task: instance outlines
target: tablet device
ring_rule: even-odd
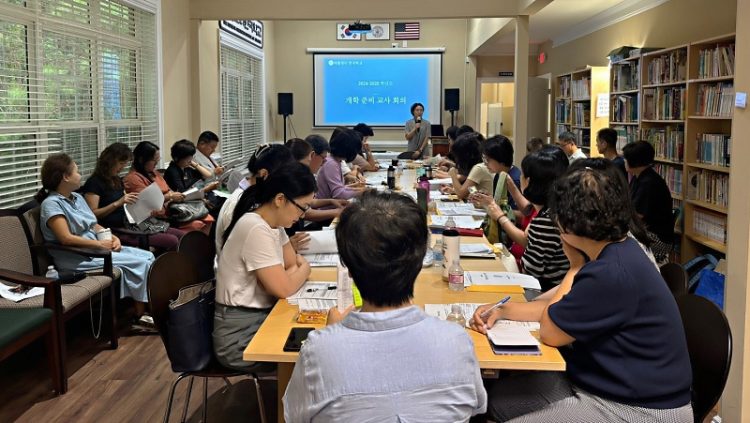
[[[283,351],[288,352],[299,352],[306,339],[308,335],[311,331],[315,330],[315,328],[305,327],[293,327],[290,331],[289,335],[283,348]]]

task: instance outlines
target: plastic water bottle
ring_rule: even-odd
[[[443,246],[442,235],[438,238],[437,238],[433,247],[433,261],[434,259],[433,266],[444,266]]]
[[[454,259],[459,259],[460,241],[460,237],[458,232],[456,229],[456,224],[452,217],[449,217],[446,221],[444,230],[442,234],[443,267],[442,274],[443,281],[448,282],[449,280],[449,268]]]
[[[454,322],[464,327],[466,326],[466,320],[462,312],[460,305],[454,303],[451,307],[451,313],[446,317],[446,321]]]
[[[464,288],[464,269],[460,266],[460,262],[458,258],[455,258],[452,263],[449,270],[449,279],[448,283],[450,291],[462,291]]]
[[[354,301],[353,296],[352,281],[349,275],[348,269],[339,261],[337,265],[337,302],[338,310],[341,312],[345,311],[348,307],[352,305]]]
[[[58,272],[53,265],[49,265],[46,273],[45,276],[47,278],[56,280],[59,279],[59,274]]]
[[[395,169],[393,165],[392,165],[388,167],[387,172],[387,185],[389,189],[394,190],[396,187],[396,176]]]

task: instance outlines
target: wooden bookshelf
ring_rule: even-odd
[[[638,131],[641,83],[640,71],[641,67],[641,56],[637,55],[629,58],[611,63],[609,79],[610,120],[609,126],[618,132],[617,149],[621,152],[622,147],[628,143],[636,141],[639,137]]]
[[[554,140],[561,132],[569,131],[577,135],[579,147],[589,156],[598,156],[600,152],[596,149],[595,137],[598,130],[607,126],[609,118],[596,116],[596,103],[599,94],[608,93],[608,72],[607,67],[589,67],[555,76],[555,95]]]

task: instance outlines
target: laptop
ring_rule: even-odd
[[[443,126],[439,124],[432,124],[431,127],[431,137],[441,137],[445,136]]]

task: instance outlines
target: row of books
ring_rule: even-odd
[[[614,97],[611,120],[618,122],[638,122],[638,97],[634,95],[633,96],[623,95],[619,95]]]
[[[731,135],[725,134],[697,134],[697,153],[696,158],[699,163],[720,166],[730,166],[731,144]]]
[[[714,48],[704,49],[699,51],[698,78],[706,78],[730,76],[734,75],[735,49],[735,43],[727,45],[718,45]]]
[[[729,175],[724,173],[715,172],[702,169],[690,169],[688,175],[688,198],[712,204],[723,207],[728,207],[729,183]]]
[[[612,91],[624,91],[635,90],[639,88],[639,62],[637,61],[613,65],[614,69],[612,71]]]
[[[727,221],[726,217],[697,210],[693,214],[693,231],[697,234],[708,238],[723,244],[726,244],[727,226]]]
[[[558,97],[570,97],[571,93],[571,78],[569,77],[560,77],[559,80]]]
[[[557,122],[568,122],[570,119],[570,115],[571,109],[570,102],[563,100],[557,100],[555,103],[555,118]]]
[[[590,129],[573,128],[571,132],[575,135],[576,139],[576,143],[578,147],[585,146],[590,146]]]
[[[683,172],[681,168],[658,163],[654,165],[654,169],[665,181],[671,192],[677,196],[681,196],[683,188],[682,180]]]
[[[654,146],[656,159],[657,158],[680,162],[683,162],[684,144],[684,128],[681,126],[672,127],[671,125],[663,128],[648,128],[642,130],[642,139],[648,141]]]
[[[590,78],[586,77],[582,79],[572,81],[572,97],[575,99],[586,99],[590,98]]]
[[[570,125],[564,124],[557,124],[556,127],[556,134],[561,134],[561,133],[570,131],[571,129]]]
[[[647,84],[656,84],[677,82],[686,80],[687,70],[687,55],[685,50],[675,50],[668,53],[654,58],[648,63],[647,76]]]
[[[685,120],[685,100],[687,93],[686,87],[667,87],[665,88],[658,88],[644,89],[643,94],[643,119],[650,120]]]
[[[726,117],[731,118],[733,113],[734,103],[734,87],[732,82],[727,83],[707,84],[699,84],[696,100],[696,115],[714,117]]]
[[[590,126],[590,104],[586,103],[575,103],[574,106],[573,121],[573,125],[580,126]]]
[[[634,142],[638,140],[638,132],[636,126],[621,126],[615,125],[611,127],[616,130],[618,135],[617,138],[617,151],[622,153],[622,148],[627,144]]]

